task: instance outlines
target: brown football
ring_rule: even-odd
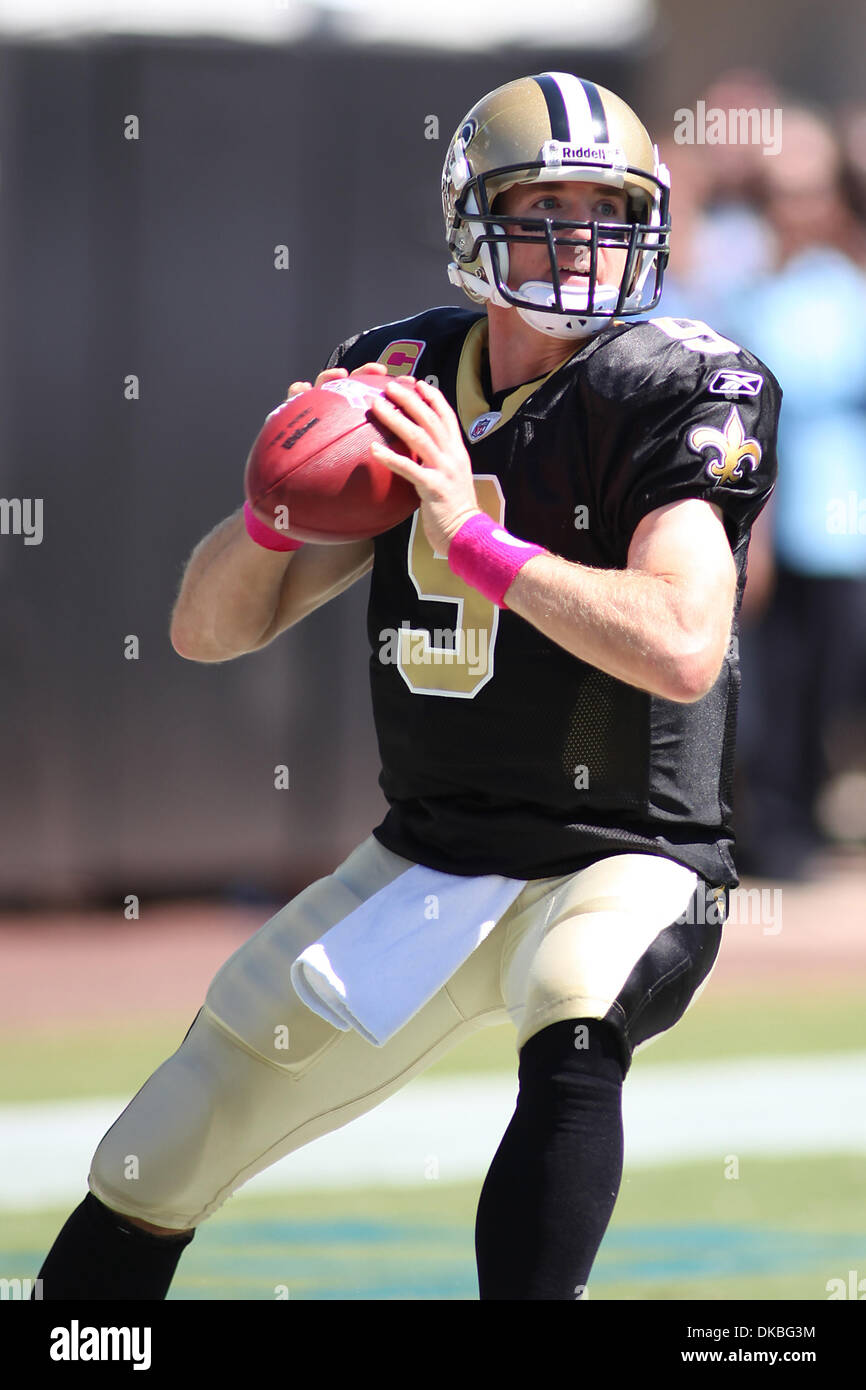
[[[407,518],[418,506],[419,498],[414,486],[371,457],[369,450],[372,442],[385,442],[393,451],[412,456],[404,444],[369,415],[371,401],[387,387],[388,378],[373,373],[357,374],[299,393],[269,414],[248,456],[245,475],[246,499],[264,522],[297,540],[324,543],[340,543],[377,536]]]

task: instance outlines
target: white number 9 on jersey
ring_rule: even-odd
[[[647,320],[670,338],[681,342],[685,348],[711,355],[727,353],[738,353],[742,350],[736,343],[723,337],[702,321],[690,319],[662,317]]]

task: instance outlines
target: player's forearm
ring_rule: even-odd
[[[272,622],[287,567],[296,552],[269,551],[252,541],[246,531],[242,513],[237,512],[219,524],[194,550],[187,565],[172,615],[170,637],[176,652],[188,659],[203,662],[220,662],[241,655],[256,646]]]
[[[719,672],[729,634],[709,630],[703,614],[681,586],[657,575],[632,570],[597,570],[550,555],[540,555],[525,563],[507,591],[507,607],[520,615],[562,647],[584,661],[629,684],[678,703],[698,700],[711,688]]]

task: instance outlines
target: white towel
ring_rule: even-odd
[[[382,1046],[431,999],[492,930],[527,882],[498,876],[466,877],[442,873],[422,866],[413,866],[334,926],[294,961],[290,978],[299,997],[312,1010],[343,1031],[354,1028],[373,1045]]]

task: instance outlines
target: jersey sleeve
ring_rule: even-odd
[[[776,442],[782,389],[764,364],[732,343],[729,352],[707,352],[675,342],[663,343],[645,364],[640,382],[620,402],[608,402],[605,482],[602,507],[608,524],[626,548],[640,520],[655,509],[685,499],[701,499],[720,507],[729,540],[734,551],[741,544],[774,488],[777,470]]]
[[[346,356],[357,344],[364,335],[360,333],[355,335],[341,344],[333,350],[325,364],[325,370],[346,365],[343,360]]]

